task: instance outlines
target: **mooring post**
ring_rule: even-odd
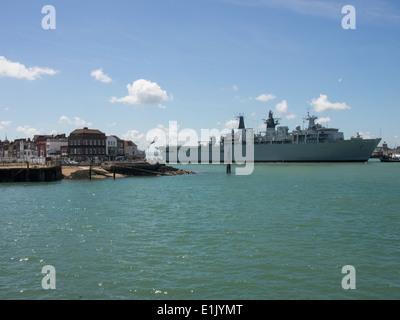
[[[89,175],[89,180],[91,180],[92,168],[91,162],[90,161]]]
[[[231,164],[229,163],[228,162],[226,170],[227,174],[230,174],[231,172]]]
[[[115,179],[115,166],[113,166],[113,179]]]
[[[29,163],[27,160],[27,166],[26,177],[26,181],[29,182],[30,181],[29,172]]]

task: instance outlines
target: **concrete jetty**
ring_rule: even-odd
[[[0,168],[0,182],[42,182],[55,181],[60,180],[64,178],[62,171],[61,166],[51,166],[47,167],[41,166],[36,166],[30,167],[28,163],[25,167],[18,166],[4,167]]]

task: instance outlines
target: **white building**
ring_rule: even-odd
[[[128,159],[133,159],[138,157],[138,152],[137,145],[131,141],[124,141],[124,149],[125,157]]]
[[[65,150],[65,147],[68,147],[68,139],[66,138],[53,138],[51,139],[47,139],[46,144],[46,155],[49,157],[56,157],[63,156],[61,149]]]
[[[108,156],[109,160],[115,160],[117,156],[118,157],[123,157],[124,155],[124,140],[121,139],[114,135],[112,135],[106,137],[106,155]]]

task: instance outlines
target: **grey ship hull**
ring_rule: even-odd
[[[250,155],[246,155],[246,145],[236,144],[232,144],[232,162],[235,163],[235,152],[240,155],[239,150],[235,150],[238,146],[242,148],[242,159],[254,159],[254,162],[367,162],[381,139],[377,139],[359,139],[343,140],[334,142],[316,143],[254,143],[254,158]],[[184,147],[167,148],[166,152],[162,152],[163,159],[168,163],[225,163],[224,147],[213,148],[204,147],[195,148],[197,152],[190,151],[182,152]],[[189,157],[192,152],[192,159],[187,158],[182,160],[182,153]],[[237,162],[241,162],[238,158]]]
[[[380,141],[380,139],[355,139],[353,140],[345,140],[334,142],[319,143],[297,144],[293,143],[289,144],[254,144],[254,162],[366,162],[369,158]]]

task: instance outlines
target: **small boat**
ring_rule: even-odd
[[[390,154],[386,155],[383,155],[380,159],[381,162],[400,162],[400,154]]]

